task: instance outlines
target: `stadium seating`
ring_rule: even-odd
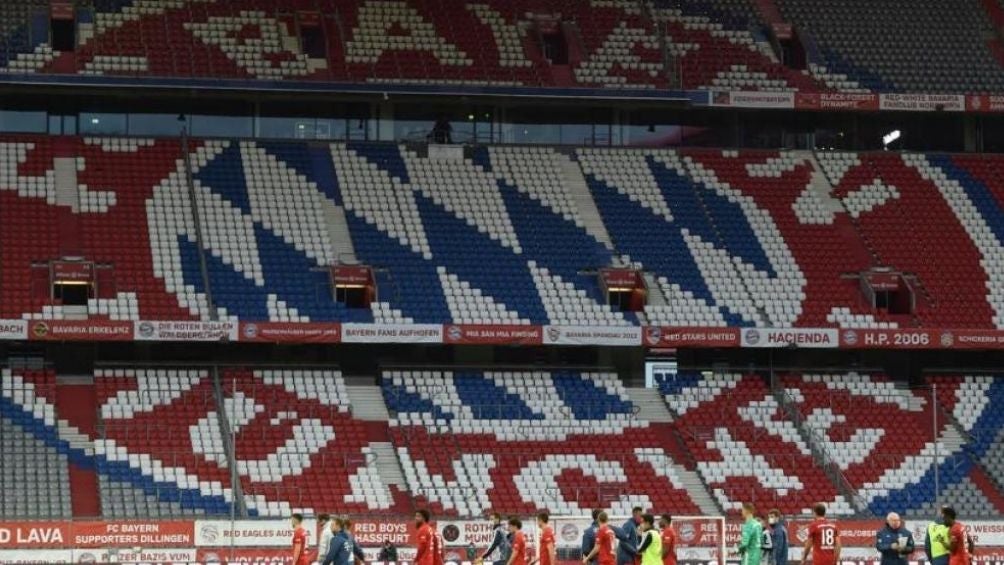
[[[0,242],[0,311],[4,318],[62,319],[67,309],[49,296],[44,265],[50,260],[76,254],[98,265],[102,278],[85,311],[92,318],[127,320],[212,318],[286,322],[347,322],[517,324],[895,328],[899,327],[1004,328],[1004,262],[999,243],[1004,237],[1000,157],[926,154],[718,150],[578,149],[571,156],[549,147],[476,147],[455,160],[426,155],[425,150],[381,143],[312,143],[220,140],[190,142],[196,209],[192,203],[179,144],[169,140],[22,136],[0,139]],[[915,311],[895,314],[871,306],[861,292],[858,275],[879,266],[903,273],[914,292]],[[599,268],[629,266],[646,273],[650,298],[642,313],[626,312],[607,305],[599,286]],[[349,308],[332,297],[330,266],[352,260],[375,268],[378,295],[369,308]],[[76,196],[57,190],[54,161],[76,159]],[[204,256],[209,289],[201,268]]]
[[[43,19],[48,3],[33,0],[6,4],[0,12],[0,72],[280,80],[328,80],[382,83],[452,84],[543,87],[566,86],[651,89],[669,87],[762,90],[995,93],[1004,87],[999,48],[991,39],[996,15],[975,1],[955,10],[935,1],[876,4],[847,0],[823,5],[809,0],[778,0],[779,17],[793,25],[808,58],[807,70],[795,70],[780,64],[768,37],[770,32],[756,4],[748,1],[704,0],[690,2],[611,0],[585,3],[560,0],[470,0],[446,7],[443,0],[313,0],[309,1],[239,0],[231,2],[160,3],[100,2],[77,11],[77,47],[74,53],[53,50]],[[569,65],[554,65],[543,56],[542,29],[560,31],[568,49]],[[306,53],[305,30],[318,30],[323,40],[321,52]]]
[[[736,513],[744,502],[754,502],[757,506],[778,508],[786,515],[807,514],[813,503],[827,502],[833,515],[854,514],[855,509],[813,457],[812,447],[787,415],[778,398],[766,385],[762,376],[721,373],[703,376],[692,372],[682,372],[674,378],[663,378],[659,384],[669,407],[676,417],[674,425],[697,464],[697,470],[726,512]]]
[[[934,1],[918,1],[899,0],[879,3],[856,1],[818,3],[811,0],[777,0],[777,5],[784,16],[800,30],[808,31],[818,45],[822,56],[820,63],[837,72],[842,72],[869,89],[914,92],[943,92],[964,93],[999,92],[1004,86],[1004,72],[992,53],[986,37],[992,35],[991,23],[980,2],[950,4]]]
[[[400,511],[400,499],[381,479],[374,466],[375,461],[368,445],[366,429],[360,421],[353,419],[344,382],[339,372],[331,370],[226,369],[221,374],[223,401],[234,436],[237,471],[241,479],[241,488],[249,508],[259,515],[281,517],[302,509],[340,509],[346,512],[385,513],[392,510]]]
[[[671,54],[677,58],[681,84],[686,88],[711,88],[739,90],[790,91],[796,90],[823,91],[831,89],[826,83],[809,75],[780,65],[768,47],[762,47],[750,32],[750,28],[737,25],[743,18],[735,16],[720,19],[721,11],[701,9],[703,2],[681,3],[655,1],[652,9],[653,17],[665,27],[665,37]],[[857,85],[841,83],[841,91]]]
[[[96,369],[94,379],[100,411],[99,437],[94,438],[96,465],[101,480],[103,511],[111,516],[125,516],[140,511],[156,516],[179,514],[229,514],[233,495],[230,486],[230,475],[219,425],[218,406],[211,374],[205,369],[117,369]]]
[[[479,149],[471,160],[447,161],[423,157],[406,149],[387,145],[351,144],[332,146],[335,164],[358,258],[363,263],[388,268],[389,272],[379,282],[390,287],[380,297],[401,313],[400,318],[419,322],[508,323],[515,324],[571,322],[603,324],[628,324],[626,317],[604,305],[594,276],[582,274],[610,265],[611,254],[586,228],[558,168],[563,157],[547,149],[513,148]]]
[[[987,188],[965,174],[952,160],[941,156],[912,154],[866,153],[840,155],[839,164],[825,166],[834,187],[834,196],[841,198],[852,215],[857,211],[854,224],[877,264],[915,275],[918,288],[915,315],[924,325],[946,327],[983,327],[990,323],[997,327],[996,312],[1000,310],[998,262],[986,260],[996,256],[991,214],[997,210],[989,198]],[[911,245],[903,245],[902,233],[911,233]],[[972,301],[973,296],[985,296],[986,300]]]
[[[230,368],[220,371],[220,399],[211,374],[206,369],[99,369],[95,380],[101,404],[102,434],[95,442],[105,514],[117,516],[199,514],[228,514],[233,492],[231,485],[231,465],[235,465],[245,509],[251,516],[288,516],[290,512],[340,508],[346,511],[377,513],[400,509],[401,494],[384,485],[374,467],[364,426],[350,415],[345,386],[337,370],[282,370]],[[235,458],[232,462],[227,454],[232,432]]]
[[[937,386],[937,398],[941,409],[940,416],[961,430],[966,442],[964,446],[965,455],[960,458],[960,469],[963,479],[956,484],[950,484],[947,490],[952,494],[956,491],[963,491],[967,494],[961,502],[948,497],[942,497],[974,513],[985,512],[987,508],[1001,508],[1004,504],[1001,494],[1001,487],[1004,483],[1004,456],[999,439],[1004,423],[1004,418],[995,408],[1002,398],[1001,387],[996,375],[967,375],[963,376],[933,376],[928,378],[928,384]]]
[[[36,519],[70,515],[70,489],[67,452],[59,448],[53,436],[46,431],[56,427],[56,418],[53,403],[55,396],[55,375],[52,371],[3,368],[0,373],[0,443],[4,457],[0,457],[0,516],[6,519]]]
[[[874,374],[845,373],[788,375],[780,378],[785,394],[798,414],[803,428],[810,431],[814,442],[838,467],[856,493],[876,516],[895,511],[919,514],[935,503],[933,466],[941,466],[941,485],[946,486],[961,483],[969,467],[959,467],[957,458],[963,441],[956,429],[943,418],[939,423],[937,440],[940,449],[935,449],[932,426],[935,408],[929,398],[902,388],[883,376]],[[954,495],[969,508],[975,500],[967,500],[969,492],[959,491]]]
[[[697,511],[676,473],[673,462],[649,423],[636,417],[634,408],[616,377],[610,373],[535,370],[483,371],[387,370],[381,378],[385,401],[392,412],[391,431],[410,491],[419,504],[429,503],[439,515],[479,516],[489,509],[526,515],[544,507],[557,515],[582,515],[598,505],[611,508],[614,514],[628,514],[634,504],[685,514]]]
[[[229,515],[232,496],[227,442],[233,437],[242,515],[280,517],[295,511],[335,510],[364,514],[402,514],[414,505],[428,505],[440,516],[476,517],[490,509],[526,515],[544,507],[560,515],[580,515],[599,505],[625,515],[634,504],[684,515],[701,514],[691,494],[702,487],[681,479],[689,461],[717,503],[731,515],[747,500],[796,516],[821,499],[835,515],[885,515],[889,510],[920,518],[947,502],[973,517],[1004,508],[1004,462],[999,443],[1004,421],[992,408],[1003,393],[993,375],[933,376],[926,383],[938,385],[935,405],[930,387],[911,390],[877,373],[790,373],[778,375],[773,389],[763,374],[681,372],[675,376],[659,375],[657,382],[675,422],[656,425],[644,419],[615,373],[551,369],[476,370],[386,369],[380,377],[383,400],[390,411],[390,437],[404,475],[403,490],[385,483],[369,440],[372,431],[352,415],[346,386],[338,370],[222,368],[218,385],[206,368],[98,368],[94,381],[100,413],[96,435],[81,449],[78,432],[57,417],[55,375],[51,370],[3,369],[0,405],[0,437],[6,455],[0,465],[0,480],[9,486],[0,501],[0,515],[9,518],[46,518],[70,515],[70,463],[97,470],[102,515],[107,518],[163,518],[193,515]],[[938,450],[930,434],[935,415],[938,423]]]

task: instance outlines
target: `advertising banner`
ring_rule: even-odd
[[[54,261],[52,264],[52,275],[53,281],[64,283],[88,283],[92,281],[94,277],[94,268],[93,263],[80,261]]]
[[[603,282],[607,288],[622,288],[633,289],[639,284],[639,275],[638,271],[630,269],[601,269],[600,272]]]
[[[28,320],[0,320],[0,340],[26,340],[28,336]]]
[[[745,348],[778,348],[791,347],[814,348],[835,348],[839,346],[838,329],[786,328],[743,328],[741,334],[741,346]]]
[[[369,285],[372,281],[372,271],[369,267],[356,265],[339,265],[332,268],[332,276],[336,284],[340,286],[364,286]]]
[[[43,341],[132,341],[134,337],[134,323],[130,321],[90,320],[40,320],[29,322],[29,339]]]

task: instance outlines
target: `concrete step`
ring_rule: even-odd
[[[405,486],[405,477],[394,447],[390,442],[372,442],[367,446],[375,458],[375,463],[376,469],[382,480],[385,485]]]
[[[644,272],[643,277],[646,287],[648,290],[648,304],[655,306],[665,306],[667,303],[665,296],[656,278],[652,273]]]
[[[808,187],[814,196],[824,207],[828,211],[832,213],[840,213],[846,211],[842,203],[839,199],[831,196],[834,188],[825,174],[813,151],[804,150],[791,152],[794,156],[803,159],[811,165],[813,170]]]
[[[713,516],[718,516],[722,514],[722,510],[714,499],[697,473],[677,464],[673,464],[673,470],[680,479],[681,483],[700,510],[702,515]]]
[[[327,230],[331,243],[335,258],[338,263],[354,264],[358,263],[351,236],[347,223],[344,209],[325,199],[324,204],[324,214]]]
[[[355,418],[365,421],[372,421],[387,422],[390,418],[390,414],[384,401],[380,387],[376,385],[347,385],[347,390],[350,401],[351,410]]]
[[[57,205],[70,207],[74,212],[78,212],[80,207],[80,198],[77,180],[77,171],[76,158],[70,157],[58,157],[54,159],[54,177]]]
[[[560,158],[561,177],[567,191],[574,201],[585,229],[589,233],[608,249],[613,251],[614,246],[590,191],[584,175],[578,164],[569,157]]]
[[[653,388],[627,388],[627,393],[633,404],[637,407],[638,411],[635,415],[641,420],[652,422],[672,422],[673,418],[663,398],[657,389]]]
[[[94,379],[93,375],[87,374],[58,374],[56,377],[56,381],[57,385],[85,385],[94,384]]]

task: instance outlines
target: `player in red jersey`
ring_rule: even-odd
[[[293,529],[292,550],[292,561],[293,565],[308,565],[310,560],[307,554],[307,533],[306,529],[302,527],[303,518],[302,514],[296,513],[291,516],[291,521]]]
[[[592,550],[588,555],[583,557],[583,563],[587,563],[596,556],[598,565],[615,565],[616,561],[615,550],[616,535],[612,528],[608,524],[608,516],[606,512],[600,512],[597,517],[598,527],[596,533],[596,540]]]
[[[434,565],[444,565],[445,559],[445,549],[443,539],[434,523],[429,525],[433,531],[433,557]]]
[[[971,556],[969,550],[969,542],[965,527],[961,522],[957,521],[957,514],[954,508],[946,506],[942,508],[942,515],[944,524],[949,530],[949,536],[946,544],[949,550],[949,565],[970,565]],[[942,543],[946,543],[943,539]]]
[[[415,512],[415,524],[417,531],[416,535],[417,543],[417,550],[414,565],[435,565],[435,559],[434,555],[435,547],[435,533],[430,525],[431,515],[429,511],[425,509],[421,509]]]
[[[801,564],[805,565],[810,552],[811,551],[813,565],[836,565],[840,559],[841,547],[840,535],[835,522],[826,519],[826,506],[818,502],[813,508],[814,519],[809,528],[809,536],[805,544]]]
[[[509,529],[511,536],[511,553],[507,565],[527,565],[526,556],[526,539],[525,534],[521,531],[522,523],[520,519],[512,516],[508,521]]]
[[[539,533],[539,539],[537,545],[537,557],[532,561],[530,565],[557,565],[556,552],[556,546],[553,528],[549,524],[549,512],[540,512],[537,516],[537,524]]]
[[[672,517],[668,514],[663,514],[660,518],[659,524],[661,531],[662,555],[663,565],[677,565],[676,546],[677,535],[672,525]]]

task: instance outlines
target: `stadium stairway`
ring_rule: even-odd
[[[664,450],[670,457],[670,466],[676,474],[682,486],[703,515],[716,516],[725,514],[724,509],[711,494],[711,489],[696,470],[696,463],[691,452],[689,452],[671,423],[653,422],[651,426],[661,439]],[[654,391],[665,410],[672,417],[658,389],[649,389]]]
[[[970,465],[969,474],[961,481],[968,484],[962,486],[968,486],[970,491],[976,491],[999,513],[1004,513],[1004,495],[1002,495],[1001,487],[981,461],[979,455],[979,440],[959,420],[952,411],[943,402],[940,394],[937,408],[939,420],[950,422],[951,426],[957,431],[961,439],[965,441],[964,451],[967,461]]]
[[[626,392],[631,402],[636,408],[636,415],[639,419],[655,423],[673,422],[672,416],[657,388],[645,388],[627,388]]]
[[[370,440],[367,450],[367,457],[373,458],[378,475],[385,485],[398,487],[402,491],[407,489],[405,476],[394,447],[390,440],[388,426],[391,416],[383,397],[383,393],[379,385],[367,384],[351,384],[346,387],[350,401],[353,416],[366,424],[367,433]]]
[[[53,145],[54,151],[53,167],[55,188],[56,203],[59,207],[60,221],[59,225],[60,245],[60,251],[65,256],[73,256],[80,255],[81,227],[78,215],[80,208],[80,199],[77,174],[77,159],[76,150],[70,137],[59,137]]]
[[[323,206],[325,223],[332,246],[332,253],[338,263],[344,263],[353,264],[358,262],[347,221],[343,207],[336,205],[329,200],[325,200]]]
[[[818,467],[828,476],[840,493],[857,511],[861,511],[864,504],[849,482],[836,465],[831,464],[833,457],[826,449],[824,444],[808,426],[800,414],[792,399],[779,384],[775,382],[771,392],[785,415],[792,423],[805,443],[810,449]]]
[[[94,452],[93,442],[90,438],[95,436],[97,428],[97,399],[95,386],[92,377],[62,375],[57,378],[57,391],[55,403],[59,436],[68,441],[71,449],[77,449],[92,457]],[[101,505],[98,475],[93,465],[81,461],[70,461],[69,468],[69,475],[72,513],[75,518],[94,517],[101,515]]]
[[[581,168],[570,158],[556,158],[560,169],[560,175],[562,182],[573,201],[582,220],[584,229],[609,250],[614,250],[613,243],[604,223],[600,213]]]
[[[650,422],[653,429],[661,440],[666,453],[671,455],[670,465],[680,480],[681,485],[704,515],[721,515],[723,511],[710,494],[707,486],[693,469],[693,465],[688,466],[682,463],[691,459],[688,452],[676,441],[675,432],[672,427],[673,417],[658,388],[625,388],[630,401],[636,409],[635,415],[638,419]]]

